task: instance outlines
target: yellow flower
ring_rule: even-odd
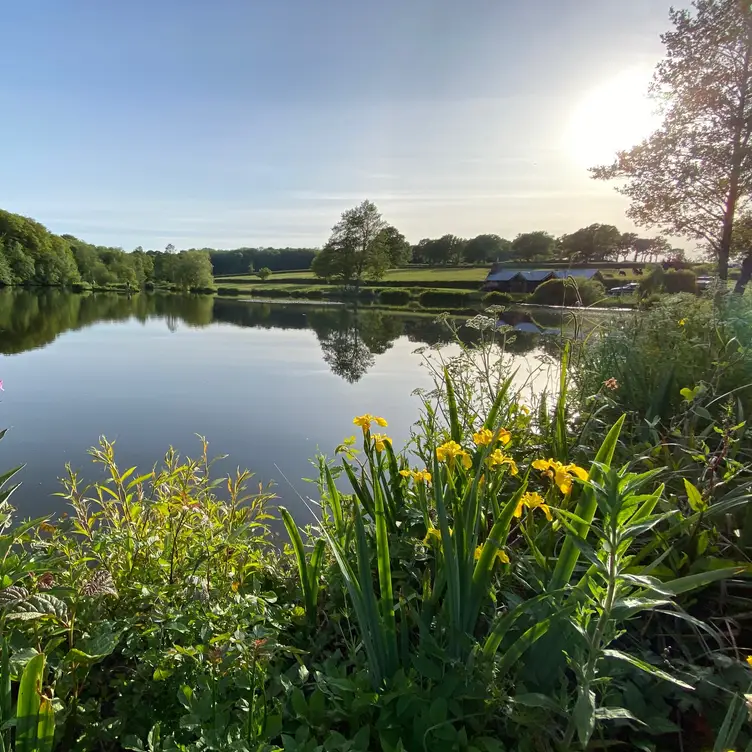
[[[539,508],[543,511],[548,521],[552,521],[552,517],[550,509],[543,498],[536,492],[529,492],[522,495],[518,503],[514,513],[515,517],[521,517],[524,507],[532,510]]]
[[[465,469],[470,469],[472,465],[472,460],[470,456],[459,444],[454,441],[449,441],[436,448],[437,459],[441,462],[446,462],[451,470],[457,458],[460,458],[462,464]]]
[[[547,460],[537,460],[532,463],[532,466],[553,480],[563,494],[569,494],[573,486],[573,476],[583,480],[587,480],[588,474],[586,470],[574,464],[565,465],[552,459]]]
[[[409,469],[407,470],[401,470],[400,473],[403,477],[411,478],[417,483],[430,483],[432,478],[431,473],[425,469],[422,471],[414,471]]]
[[[523,405],[519,405],[519,409],[523,414],[528,415],[530,414],[530,410],[527,406]]]
[[[492,442],[493,438],[493,434],[490,430],[486,428],[482,428],[479,432],[473,434],[473,439],[474,443],[478,446],[483,446],[488,445]]]
[[[509,564],[510,560],[507,554],[503,551],[499,549],[494,556],[503,564]],[[477,561],[482,556],[483,546],[478,546],[475,550],[474,555],[474,559]]]
[[[428,528],[428,530],[426,535],[423,540],[423,545],[430,545],[435,539],[439,544],[441,541],[441,534],[439,530],[434,527]]]
[[[55,525],[51,524],[47,521],[43,521],[39,526],[39,531],[46,533],[54,533],[56,529]]]
[[[518,468],[514,459],[504,454],[500,449],[495,449],[489,456],[487,460],[490,469],[494,469],[508,465],[510,469],[510,474],[514,476],[518,474]]]
[[[371,424],[374,423],[381,427],[387,427],[388,423],[384,418],[367,414],[360,416],[356,416],[353,420],[353,424],[361,427],[363,431],[364,435],[370,431]]]
[[[687,319],[683,318],[678,321],[678,325],[683,328],[686,324],[686,320]]]
[[[505,446],[509,444],[512,438],[511,433],[507,430],[502,428],[499,432],[498,440]]]
[[[385,444],[387,443],[391,444],[392,442],[391,438],[384,434],[380,434],[376,433],[378,434],[373,434],[374,445],[377,452],[382,452],[385,448]]]
[[[746,658],[746,662],[751,666],[752,666],[752,655],[751,655]]]

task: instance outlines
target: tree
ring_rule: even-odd
[[[524,261],[545,260],[551,258],[553,254],[556,242],[554,237],[545,231],[536,231],[528,233],[519,234],[512,243],[511,249],[513,258]]]
[[[616,189],[630,199],[628,214],[639,226],[658,226],[668,233],[702,240],[717,258],[719,278],[726,281],[735,218],[747,205],[752,195],[752,153],[750,149],[752,133],[752,13],[747,2],[739,0],[694,0],[692,10],[670,10],[673,29],[661,36],[667,55],[657,67],[651,93],[662,105],[664,119],[660,128],[642,143],[618,154],[613,164],[591,169],[595,179],[619,179],[625,181]]]
[[[183,289],[199,289],[209,287],[213,284],[212,266],[207,252],[193,250],[180,252],[175,258],[176,262],[174,273],[174,282]]]
[[[271,277],[272,271],[267,267],[261,267],[256,274],[261,280],[263,283],[270,275]]]
[[[382,277],[389,263],[388,252],[383,231],[387,226],[377,208],[372,202],[366,200],[358,206],[343,213],[340,220],[332,229],[332,233],[326,245],[313,259],[311,269],[317,276],[331,280],[337,280],[346,286],[353,285],[358,288],[365,276],[377,279]]]
[[[1,238],[0,241],[0,286],[12,285],[14,281],[14,278],[7,258],[4,252],[4,245]]]
[[[412,248],[403,235],[394,226],[388,225],[382,231],[382,241],[386,247],[386,251],[390,268],[398,267],[407,265],[411,259],[412,255]]]
[[[617,257],[621,249],[623,236],[615,226],[596,223],[570,234],[562,236],[559,241],[559,249],[563,258],[573,262],[588,261],[602,262]]]
[[[483,263],[503,260],[509,257],[511,249],[511,242],[495,234],[483,234],[466,241],[463,251],[464,260],[468,263]]]

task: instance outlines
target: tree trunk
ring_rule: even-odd
[[[749,251],[745,257],[742,263],[740,276],[735,286],[734,293],[740,295],[744,293],[747,284],[752,276],[752,251]]]

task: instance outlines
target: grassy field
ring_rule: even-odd
[[[414,282],[421,285],[428,286],[439,285],[443,282],[465,282],[481,284],[487,275],[491,267],[473,267],[467,268],[440,267],[436,268],[412,269],[395,269],[387,271],[378,284],[386,286],[391,282]],[[275,273],[267,280],[267,284],[313,282],[322,283],[308,269],[303,271],[281,272]],[[241,275],[217,277],[217,281],[221,284],[239,284],[257,283],[261,281],[254,275],[245,274]]]

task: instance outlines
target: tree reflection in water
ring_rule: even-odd
[[[216,322],[241,327],[272,329],[312,329],[320,342],[323,358],[333,372],[350,383],[358,382],[373,366],[377,356],[387,352],[398,338],[404,337],[417,345],[437,345],[452,342],[452,336],[446,324],[431,315],[387,311],[362,307],[353,309],[342,306],[321,306],[279,303],[251,303],[208,296],[147,293],[132,294],[104,293],[76,294],[56,289],[0,289],[0,354],[12,354],[46,346],[62,333],[83,328],[102,321],[162,320],[172,332],[181,326],[202,327]],[[561,315],[531,314],[506,311],[502,323],[515,331],[507,339],[507,350],[516,354],[523,354],[537,348],[553,354],[558,337],[541,337],[539,332],[558,333],[561,329]],[[479,336],[477,330],[460,326],[459,334],[463,342],[470,344]]]

